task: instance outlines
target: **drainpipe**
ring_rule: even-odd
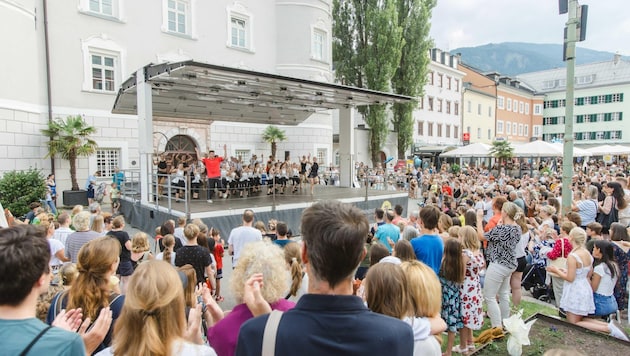
[[[51,78],[50,63],[50,53],[49,42],[48,27],[47,4],[47,0],[43,0],[43,19],[44,31],[45,53],[46,77],[47,102],[48,114],[48,121],[50,124],[53,120],[52,105]],[[50,159],[51,169],[51,173],[55,175],[55,164],[54,157],[51,156]]]

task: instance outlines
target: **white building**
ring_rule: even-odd
[[[0,172],[33,167],[51,170],[51,161],[46,159],[46,139],[39,131],[47,125],[49,109],[53,118],[80,115],[99,130],[95,136],[100,149],[91,158],[79,160],[78,178],[81,184],[89,173],[100,170],[108,177],[115,165],[128,170],[138,168],[138,121],[136,115],[113,115],[111,111],[120,84],[140,68],[150,63],[175,62],[192,59],[196,61],[326,82],[334,81],[331,70],[332,0],[245,0],[239,1],[217,0],[83,0],[49,1],[47,11],[42,8],[46,1],[32,0],[0,0],[0,18],[4,31],[0,34],[5,52],[0,61],[3,84],[0,88]],[[261,134],[266,126],[216,121],[212,123],[154,118],[154,151],[194,152],[194,146],[203,151],[213,147],[219,153],[227,143],[228,155],[248,157],[254,154],[264,158],[270,154],[270,145],[262,141]],[[332,156],[332,114],[326,112],[314,114],[301,125],[283,127],[288,139],[278,144],[278,157],[290,152],[293,157],[309,154],[318,156],[322,165],[330,164]],[[67,161],[56,159],[55,163],[59,191],[70,188]],[[50,106],[48,102],[48,74],[50,78]]]
[[[630,125],[624,123],[630,115],[630,62],[622,59],[618,54],[610,61],[579,65],[575,67],[574,116],[574,133],[576,145],[584,146],[619,143],[630,143]],[[543,113],[543,140],[548,141],[555,139],[562,139],[564,135],[566,96],[566,68],[549,70],[523,74],[517,77],[538,92],[545,95]]]

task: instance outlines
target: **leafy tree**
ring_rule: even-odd
[[[271,154],[274,158],[276,157],[277,143],[278,142],[286,140],[286,135],[284,131],[275,126],[268,126],[263,132],[262,137],[264,141],[271,144]]]
[[[68,160],[70,164],[70,175],[72,183],[72,190],[77,191],[79,190],[76,174],[76,168],[77,158],[89,156],[96,152],[97,144],[90,136],[96,132],[96,128],[87,124],[80,115],[75,116],[68,116],[65,121],[59,118],[50,122],[47,129],[41,130],[42,134],[49,138],[48,145],[49,152],[46,157],[53,157],[57,155],[64,159]]]
[[[402,38],[402,29],[399,25],[396,0],[335,0],[333,11],[333,60],[335,64],[337,78],[342,84],[382,91],[391,91],[391,80],[400,62],[401,50],[404,42]],[[370,133],[370,149],[373,165],[380,161],[379,152],[382,148],[388,133],[388,124],[385,107],[380,104],[358,108],[369,127]]]
[[[40,170],[34,169],[30,169],[26,171],[14,171],[6,172],[0,180],[0,200],[4,208],[8,209],[17,217],[24,215],[29,211],[28,207],[30,203],[39,201],[40,199],[44,198],[46,191],[45,179]]]
[[[392,87],[396,93],[414,97],[423,96],[423,89],[427,79],[427,68],[430,60],[427,54],[433,43],[429,36],[431,11],[436,6],[436,0],[398,0],[397,8],[399,25],[403,32],[404,44],[398,68],[392,80]],[[393,105],[393,116],[392,121],[394,129],[397,133],[398,159],[405,159],[407,150],[412,146],[414,122],[413,111],[418,103],[411,102],[407,103],[397,103]]]
[[[499,159],[500,165],[504,165],[505,161],[512,158],[514,155],[513,153],[514,149],[508,141],[494,141],[489,151],[490,154],[498,159]]]

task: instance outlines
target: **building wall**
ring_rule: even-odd
[[[495,137],[496,107],[496,82],[472,68],[465,65],[460,65],[459,69],[466,74],[463,79],[463,97],[462,101],[464,105],[462,113],[462,131],[470,134],[470,143],[475,143],[479,142],[484,143],[491,144]]]
[[[507,84],[501,82],[497,88],[497,105],[496,136],[512,142],[516,142],[525,143],[531,141],[534,133],[534,126],[539,125],[539,118],[534,116],[534,105],[539,105],[539,98],[535,103],[534,95],[531,91],[522,89],[515,87],[513,83]],[[508,77],[506,81],[512,81]]]
[[[277,0],[210,1],[190,0],[182,2],[187,8],[184,34],[169,32],[167,0],[115,0],[112,17],[91,11],[89,0],[49,2],[48,14],[53,116],[63,118],[69,115],[82,115],[88,123],[98,128],[95,138],[101,148],[118,150],[121,169],[139,169],[138,124],[136,115],[113,115],[111,111],[119,85],[140,68],[150,63],[190,60],[322,81],[332,81],[331,60],[332,0],[301,0],[289,2]],[[33,166],[50,170],[50,161],[46,159],[45,139],[38,132],[47,122],[42,2],[31,0],[0,1],[0,21],[16,31],[0,33],[1,40],[16,49],[15,55],[1,56],[0,61],[1,68],[29,68],[29,70],[6,70],[7,82],[16,83],[13,87],[5,85],[0,88],[0,127],[5,140],[0,141],[0,162],[7,162],[0,170],[23,169]],[[189,123],[182,124],[181,120],[162,120],[155,118],[155,144],[156,150],[174,135],[183,133],[191,137],[201,148],[228,145],[228,156],[248,148],[259,155],[268,155],[270,150],[260,137],[265,127],[261,125],[236,125],[227,122]],[[280,127],[286,131],[287,141],[278,144],[278,151],[290,150],[293,157],[321,153],[329,163],[332,159],[332,121],[330,112],[316,113],[301,125]],[[114,87],[112,91],[92,90],[92,54],[114,58]],[[231,17],[244,19],[246,44],[242,49],[231,46]],[[78,175],[80,183],[97,168],[96,157],[78,160]],[[58,190],[70,188],[69,176],[65,171],[68,162],[56,159]],[[323,34],[323,56],[315,56],[312,45],[314,31]]]

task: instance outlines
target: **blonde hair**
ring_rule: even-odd
[[[448,230],[453,224],[452,218],[448,215],[444,213],[441,213],[439,217],[437,226],[440,231],[441,232],[449,231]]]
[[[572,241],[573,248],[574,250],[580,247],[584,246],[585,243],[587,238],[586,233],[581,227],[575,227],[569,232],[569,236],[571,243]]]
[[[448,230],[449,237],[453,238],[457,238],[460,230],[461,226],[451,226]]]
[[[145,252],[150,250],[150,245],[148,240],[148,236],[146,233],[142,232],[137,232],[139,233],[134,234],[131,240],[132,244],[132,252],[136,253]]]
[[[166,262],[153,260],[139,265],[130,279],[124,305],[120,315],[115,325],[112,345],[113,355],[149,355],[164,356],[171,355],[172,345],[174,341],[182,338],[186,328],[184,296],[182,289],[173,287],[182,284],[176,271]]]
[[[481,245],[478,236],[477,231],[471,226],[465,226],[460,228],[458,232],[458,236],[460,237],[463,248],[473,251],[479,250]]]
[[[112,227],[116,229],[119,229],[123,227],[125,223],[124,216],[120,215],[119,215],[112,220]]]
[[[85,211],[81,211],[73,217],[72,222],[72,224],[76,230],[77,231],[88,231],[90,227],[90,218],[91,214],[89,212]]]
[[[72,210],[71,213],[72,217],[76,216],[78,214],[84,210],[83,206],[81,205],[75,205]]]
[[[299,244],[295,242],[291,242],[286,244],[284,248],[284,254],[285,260],[289,267],[292,280],[289,293],[292,296],[296,296],[299,289],[302,283],[303,278],[302,261],[301,254],[302,250]]]
[[[407,286],[411,312],[414,317],[433,317],[440,314],[441,308],[441,295],[442,297],[441,285],[437,276],[433,270],[425,264],[417,260],[415,261],[407,261],[402,263],[401,267],[405,274],[406,282]]]
[[[99,214],[94,217],[91,224],[90,229],[92,231],[99,232],[97,233],[102,233],[104,230],[105,226],[104,222],[104,218],[103,216]]]
[[[63,264],[58,273],[59,277],[59,281],[62,286],[71,286],[78,276],[79,274],[76,264],[72,263]]]
[[[200,231],[200,229],[197,225],[193,224],[189,224],[185,226],[184,231],[184,235],[188,241],[191,241],[196,239]]]
[[[390,263],[378,263],[370,268],[365,279],[366,301],[370,310],[377,313],[387,315],[398,319],[402,319],[410,314],[410,308],[408,288],[406,281],[405,274],[400,266]]]
[[[185,303],[187,307],[194,308],[196,304],[195,291],[197,278],[196,276],[196,272],[193,266],[189,264],[187,264],[177,268],[177,270],[182,272],[186,277],[187,281],[185,289],[183,287],[184,293],[184,297]]]
[[[524,219],[524,215],[523,211],[520,207],[515,204],[511,202],[505,202],[502,207],[501,211],[503,212],[511,219],[515,222],[518,223],[519,220]]]
[[[284,258],[284,253],[281,248],[271,242],[263,241],[259,241],[246,244],[239,258],[237,266],[232,273],[231,280],[231,285],[234,295],[237,300],[242,300],[244,292],[244,286],[246,281],[253,275],[257,273],[263,273],[263,285],[261,289],[261,293],[264,299],[270,304],[275,302],[284,296],[288,288],[288,273]]]
[[[82,308],[84,317],[90,317],[91,320],[95,320],[101,308],[108,306],[110,293],[109,278],[107,277],[111,272],[112,267],[118,260],[120,253],[121,246],[117,239],[109,237],[100,237],[86,243],[79,251],[77,264],[77,268],[79,275],[70,288],[69,292],[67,309]]]
[[[163,256],[163,260],[168,263],[170,264],[171,262],[171,255],[172,255],[175,242],[174,237],[172,234],[166,234],[162,239],[162,243],[164,247]]]

